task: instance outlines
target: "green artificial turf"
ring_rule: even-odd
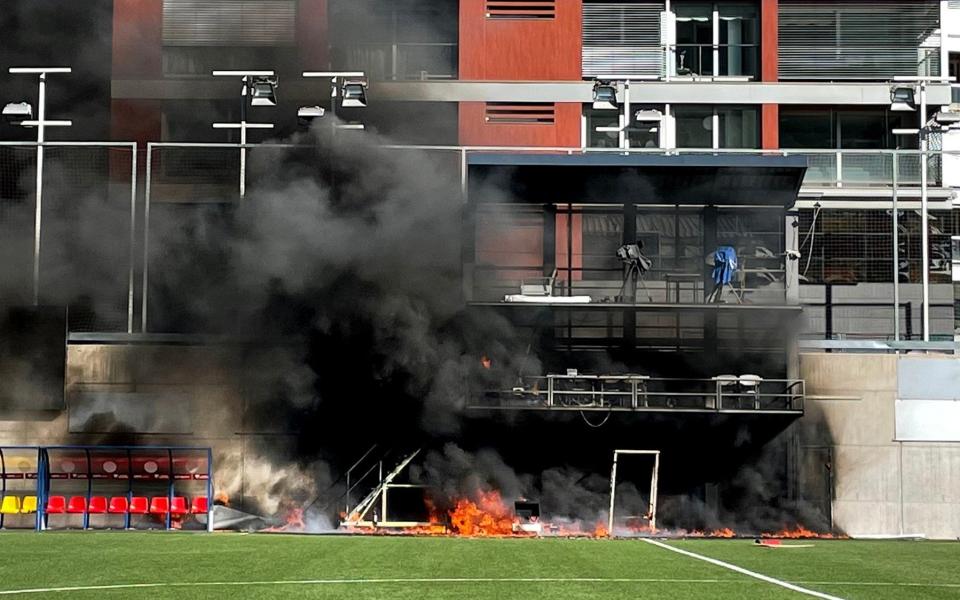
[[[0,598],[110,599],[115,598],[283,598],[498,599],[555,598],[785,599],[810,597],[637,540],[481,539],[218,534],[159,532],[0,532]],[[813,548],[770,550],[755,547],[750,540],[668,541],[671,545],[843,598],[960,598],[960,543],[902,542],[813,541]],[[58,591],[43,590],[30,594],[4,594],[5,590],[155,583],[161,587]],[[925,584],[921,586],[867,586],[863,583]],[[373,581],[369,580],[418,579],[434,581]],[[223,586],[219,582],[235,582],[243,585]],[[454,581],[450,579],[486,579],[482,581]]]

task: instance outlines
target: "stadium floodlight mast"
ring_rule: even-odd
[[[330,115],[335,118],[337,107],[337,98],[341,97],[340,103],[342,107],[367,107],[366,93],[368,85],[365,73],[361,71],[307,71],[302,73],[303,78],[330,78],[331,89]],[[324,116],[323,108],[316,107],[301,107],[298,112],[301,121],[311,121],[315,118]],[[364,130],[364,124],[345,124],[337,125],[335,119],[330,119],[331,130],[342,129]]]
[[[240,77],[242,84],[240,121],[233,123],[213,123],[213,129],[240,129],[240,158],[239,195],[242,200],[245,194],[247,129],[271,129],[275,126],[270,123],[253,123],[247,122],[247,106],[248,102],[253,106],[276,106],[277,102],[276,93],[278,82],[274,70],[252,70],[248,71],[228,70],[214,70],[211,74],[215,77]]]
[[[10,67],[8,73],[37,75],[39,79],[38,104],[37,118],[33,119],[32,105],[25,102],[7,104],[2,111],[4,117],[10,124],[37,128],[35,210],[33,283],[33,304],[38,306],[39,300],[41,227],[42,227],[42,195],[45,131],[45,127],[64,127],[73,125],[71,120],[46,120],[46,80],[48,74],[68,74],[72,72],[71,67]]]
[[[934,120],[933,126],[928,122],[927,109],[927,87],[930,82],[943,82],[945,78],[938,76],[927,77],[919,76],[899,76],[894,78],[894,83],[891,87],[891,111],[913,111],[918,108],[916,100],[919,95],[919,119],[920,127],[916,129],[895,129],[891,132],[896,135],[918,135],[920,148],[921,219],[922,305],[921,319],[922,323],[922,338],[925,342],[930,341],[930,306],[929,259],[928,184],[928,159],[929,137],[931,133],[942,131],[944,125],[949,126],[957,121],[951,121],[952,113],[937,113],[937,116],[948,115]],[[895,288],[899,281],[894,281]]]

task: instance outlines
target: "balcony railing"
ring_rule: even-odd
[[[831,187],[889,187],[893,185],[894,162],[897,162],[897,184],[903,186],[913,186],[921,184],[921,157],[919,152],[909,153],[899,153],[895,159],[893,151],[871,150],[794,150],[784,149],[782,154],[806,156],[808,163],[808,169],[803,182],[804,186]],[[942,159],[940,153],[930,153],[928,157],[928,186],[938,186],[942,184]]]
[[[486,392],[479,403],[471,407],[476,409],[515,410],[634,412],[802,413],[805,392],[803,379],[769,379],[753,375],[720,375],[710,378],[662,378],[636,374],[589,375],[583,374],[553,374],[539,377],[525,377],[512,389]]]
[[[688,76],[693,77],[747,77],[752,78],[758,75],[758,60],[759,46],[755,44],[681,44],[674,46],[665,46],[666,52],[673,55],[674,75],[680,77]]]

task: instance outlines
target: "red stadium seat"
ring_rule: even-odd
[[[107,497],[94,496],[90,498],[88,512],[92,514],[105,514],[107,511]]]
[[[209,507],[208,499],[205,495],[201,497],[194,497],[192,501],[190,512],[193,514],[207,514]]]
[[[128,508],[128,499],[125,497],[111,497],[109,501],[108,512],[112,514],[123,514],[127,512]]]
[[[66,512],[72,514],[81,514],[86,512],[87,504],[86,497],[82,496],[73,496],[69,498]]]
[[[145,497],[133,497],[130,499],[129,512],[132,514],[148,514],[148,499]]]
[[[174,515],[184,515],[188,513],[188,509],[187,502],[185,497],[174,496],[170,505],[170,513]]]
[[[52,496],[48,498],[46,509],[46,514],[63,514],[66,510],[66,499],[62,496]]]
[[[153,497],[150,501],[150,505],[149,510],[150,514],[167,514],[169,511],[169,497]]]

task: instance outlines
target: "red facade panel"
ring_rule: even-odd
[[[305,70],[321,70],[329,68],[329,59],[328,52],[329,42],[327,33],[328,29],[328,0],[299,0],[297,11],[297,26],[296,37],[301,64]]]
[[[764,149],[779,149],[779,104],[765,104],[761,106],[761,147]]]
[[[162,45],[163,5],[162,0],[114,0],[113,11],[113,23],[112,78],[117,79],[147,79],[160,78],[162,74]]]
[[[112,99],[111,104],[111,135],[114,140],[135,141],[145,147],[146,143],[161,140],[161,111],[158,101],[135,99]]]
[[[779,0],[762,0],[761,7],[761,80],[765,82],[778,82],[778,20]],[[766,104],[762,106],[761,119],[761,145],[763,149],[779,149],[779,106],[775,104]]]
[[[581,64],[581,47],[582,29],[581,0],[556,0],[554,18],[487,18],[487,0],[460,0],[459,33],[459,71],[461,80],[580,80],[582,75]]]
[[[778,80],[778,8],[779,0],[762,0],[761,9],[761,80],[765,82],[773,82]]]
[[[475,146],[529,146],[552,147],[580,147],[580,125],[581,105],[577,103],[559,103],[555,104],[554,123],[489,123],[486,119],[485,102],[462,102],[459,108],[459,136],[461,144]]]

